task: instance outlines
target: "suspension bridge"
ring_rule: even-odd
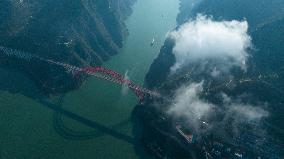
[[[93,76],[98,79],[105,80],[119,85],[126,86],[135,93],[135,94],[139,99],[141,103],[144,99],[145,95],[154,96],[161,96],[157,92],[147,89],[135,84],[124,76],[112,70],[102,67],[93,67],[89,66],[85,67],[79,67],[64,63],[52,60],[53,59],[47,59],[25,52],[20,51],[13,49],[1,46],[0,47],[0,54],[4,54],[6,56],[10,57],[14,57],[28,61],[30,61],[33,59],[41,61],[46,62],[52,65],[56,65],[60,67],[63,67],[67,72],[71,72],[75,75],[82,74],[82,73],[88,75]]]

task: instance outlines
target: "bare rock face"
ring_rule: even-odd
[[[122,47],[123,42],[127,35],[127,30],[124,21],[132,12],[131,7],[135,0],[67,0],[2,0],[0,3],[0,45],[3,46],[31,53],[43,57],[79,66],[88,65],[99,65],[110,58],[112,55],[117,54],[118,49]],[[46,65],[35,61],[30,63],[20,62],[15,59],[7,59],[1,56],[0,65],[7,67],[13,67],[17,69],[21,67],[20,71],[26,73],[36,82],[39,87],[44,87],[44,90],[54,92],[68,90],[78,84],[77,80],[67,75],[59,69],[52,66]]]

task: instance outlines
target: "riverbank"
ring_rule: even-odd
[[[149,158],[137,144],[133,135],[133,126],[131,122],[131,114],[137,102],[136,96],[120,87],[108,82],[90,78],[78,89],[68,93],[61,97],[55,97],[51,100],[45,98],[39,94],[32,82],[25,78],[17,72],[11,70],[6,73],[1,74],[2,78],[0,95],[1,103],[0,108],[1,122],[0,126],[1,130],[0,135],[0,158],[40,158],[44,157],[50,159],[61,158],[75,159],[80,158],[84,159],[97,158],[109,159],[113,158],[120,159],[126,159]],[[159,52],[160,47],[164,41],[167,32],[175,27],[175,21],[178,10],[178,0],[166,0],[162,3],[158,0],[138,0],[133,9],[133,13],[125,23],[129,31],[129,36],[124,43],[124,47],[119,52],[102,66],[116,71],[122,74],[126,72],[130,79],[138,84],[143,85],[145,75],[148,70],[150,65]],[[154,36],[156,42],[153,47],[149,46]]]

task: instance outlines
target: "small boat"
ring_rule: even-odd
[[[155,42],[155,39],[154,36],[150,45],[153,46]]]

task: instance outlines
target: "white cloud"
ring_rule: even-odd
[[[196,129],[199,129],[201,125],[203,120],[209,120],[209,125],[211,122],[210,128],[214,128],[221,129],[225,129],[228,124],[232,125],[231,132],[238,133],[238,128],[245,124],[254,125],[260,122],[264,118],[268,117],[269,113],[260,106],[254,106],[250,104],[245,104],[237,100],[232,100],[230,97],[223,93],[221,94],[223,98],[223,106],[214,104],[209,101],[204,100],[200,95],[203,90],[203,82],[199,83],[192,83],[186,86],[185,85],[181,87],[175,92],[174,99],[167,112],[170,115],[177,118],[186,119],[189,124]],[[214,118],[217,117],[217,119]]]
[[[221,73],[219,70],[218,71],[216,67],[214,67],[214,69],[210,72],[212,73],[210,73],[212,77],[218,77]]]
[[[172,105],[168,111],[168,113],[178,117],[184,117],[189,118],[192,120],[201,118],[208,114],[210,111],[214,106],[214,105],[200,99],[199,95],[203,90],[203,84],[202,82],[200,83],[193,83],[187,86],[183,86],[176,91],[174,101]]]
[[[202,120],[206,121],[211,125],[208,125],[208,131],[214,130],[221,130],[220,134],[226,131],[230,131],[235,134],[239,132],[239,129],[248,124],[249,125],[254,126],[260,122],[264,118],[268,117],[269,113],[260,106],[256,106],[248,103],[243,103],[241,95],[235,99],[223,93],[219,92],[222,96],[222,102],[219,104],[213,104],[210,100],[206,100],[200,95],[203,91],[203,85],[210,83],[212,80],[206,77],[210,76],[217,79],[226,77],[231,78],[232,75],[230,74],[231,68],[236,67],[246,70],[246,62],[249,56],[248,49],[252,47],[251,38],[248,34],[248,23],[245,21],[214,21],[212,17],[198,15],[195,20],[191,20],[181,26],[176,30],[169,33],[168,36],[175,41],[175,45],[173,49],[173,53],[176,59],[176,63],[171,68],[172,73],[174,73],[181,68],[189,66],[194,66],[190,67],[203,82],[184,85],[175,91],[174,99],[167,112],[171,116],[181,119],[187,119],[187,125],[191,125],[194,129],[201,129]],[[227,125],[231,126],[229,130]]]
[[[268,112],[264,110],[260,107],[245,104],[237,103],[231,103],[233,104],[229,105],[227,112],[227,115],[232,115],[235,120],[241,123],[244,122],[257,122],[264,118],[268,116],[269,114]]]
[[[257,122],[262,119],[268,117],[269,113],[263,109],[259,106],[254,106],[249,104],[245,104],[238,102],[234,101],[227,95],[223,93],[221,93],[222,97],[226,107],[225,107],[227,114],[226,112],[226,116],[230,116],[230,117],[235,119],[233,120],[237,120],[240,122],[248,122],[252,121]],[[228,117],[224,117],[226,118]]]
[[[172,38],[175,42],[173,50],[176,60],[176,64],[171,68],[172,72],[176,71],[178,69],[191,63],[205,61],[210,60],[222,65],[218,65],[223,68],[216,68],[219,70],[227,70],[234,66],[240,67],[245,70],[246,68],[246,63],[248,56],[247,49],[251,47],[251,37],[247,34],[248,28],[248,23],[245,21],[215,21],[210,17],[200,15],[199,14],[195,20],[191,20],[181,26],[176,30],[169,33],[168,37]]]

